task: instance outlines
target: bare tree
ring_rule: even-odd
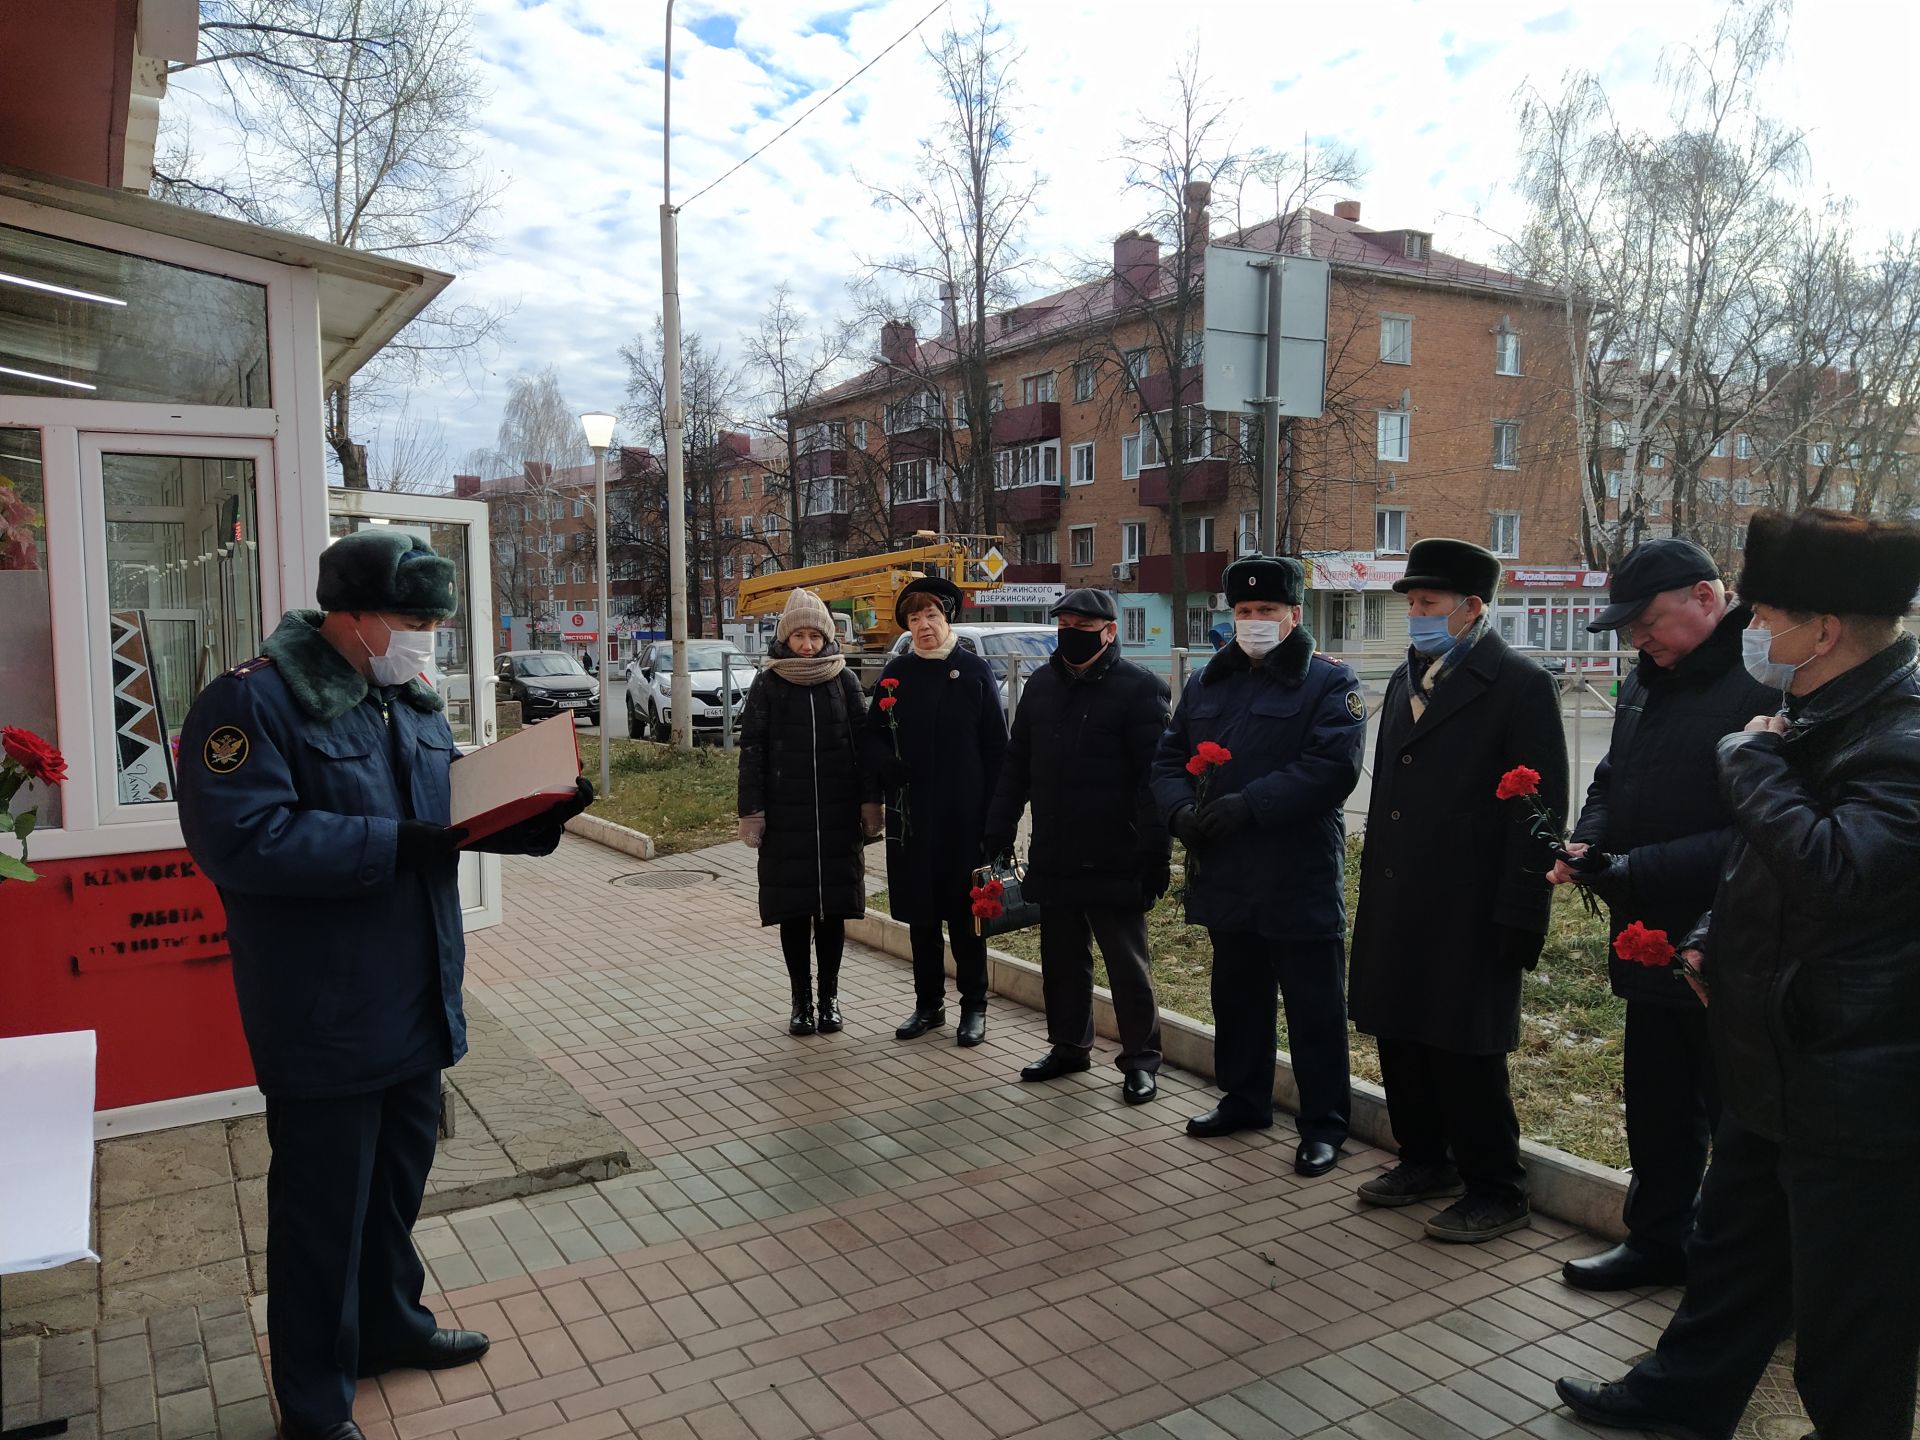
[[[502,476],[517,477],[525,498],[526,516],[538,538],[534,544],[535,568],[545,577],[537,588],[544,590],[545,616],[550,619],[556,610],[555,576],[564,552],[552,529],[567,500],[568,472],[586,465],[588,454],[578,418],[562,392],[555,371],[550,367],[536,373],[511,378],[489,463]]]
[[[766,472],[770,485],[777,484],[787,503],[790,532],[789,566],[796,567],[806,564],[802,519],[805,500],[794,478],[800,474],[799,435],[792,417],[808,409],[845,366],[855,344],[854,333],[848,325],[835,323],[816,333],[807,314],[793,303],[790,287],[781,282],[754,332],[744,337],[746,357],[757,393],[745,419],[750,432],[778,439],[784,450],[784,465]]]
[[[444,435],[438,426],[412,414],[404,402],[399,408],[374,425],[368,447],[370,488],[392,492],[424,494],[444,494],[450,487]]]
[[[431,265],[459,265],[488,247],[487,222],[498,190],[481,169],[473,138],[484,96],[468,56],[469,11],[466,0],[203,0],[200,27],[202,54],[173,71],[211,77],[229,113],[242,159],[235,174],[209,175],[183,132],[164,136],[153,179],[156,196],[312,234],[333,243]],[[495,340],[504,315],[495,307],[436,301],[356,377],[333,382],[326,393],[328,441],[347,487],[367,489],[371,481],[365,445],[356,439],[356,402],[386,396],[427,373],[439,374]]]

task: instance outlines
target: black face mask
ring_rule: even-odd
[[[1088,663],[1098,656],[1107,644],[1103,631],[1063,627],[1058,630],[1057,650],[1067,664],[1077,667]]]

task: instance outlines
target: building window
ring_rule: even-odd
[[[1498,421],[1493,424],[1493,454],[1492,463],[1495,468],[1518,469],[1518,452],[1519,426],[1517,422]]]
[[[1744,459],[1751,459],[1753,455],[1753,449],[1751,437],[1743,432],[1735,435],[1735,458]]]
[[[994,455],[995,487],[1001,489],[1058,484],[1058,440],[1001,449]]]
[[[937,396],[923,391],[900,400],[887,403],[883,415],[884,427],[888,433],[907,431],[934,424],[939,420],[940,406]],[[956,423],[964,423],[961,413],[964,408],[964,402],[956,398]]]
[[[1214,550],[1214,519],[1210,517],[1196,517],[1185,520],[1185,542],[1184,550],[1186,554],[1209,553]]]
[[[1073,366],[1073,397],[1075,402],[1084,403],[1092,400],[1094,394],[1096,367],[1092,361],[1078,361]]]
[[[1056,534],[1052,529],[1021,532],[1019,539],[1019,545],[1021,562],[1027,564],[1057,564],[1057,551]]]
[[[714,611],[712,596],[702,596],[701,603],[701,612],[704,619],[712,619]]]
[[[1138,521],[1125,521],[1120,524],[1121,542],[1121,561],[1135,564],[1144,557],[1146,542],[1146,523]]]
[[[762,530],[765,536],[776,536],[781,530],[781,516],[776,512],[769,512],[763,516]]]
[[[1212,612],[1208,609],[1200,607],[1188,607],[1185,644],[1190,647],[1198,647],[1207,643],[1207,633],[1212,622]]]
[[[1095,542],[1095,531],[1093,525],[1073,526],[1070,531],[1070,544],[1071,564],[1076,567],[1086,567],[1094,564]]]
[[[1126,606],[1120,609],[1121,623],[1121,640],[1124,645],[1145,645],[1147,641],[1147,616],[1144,607]]]
[[[868,445],[868,422],[864,419],[857,419],[852,424],[852,436],[854,447],[865,451]],[[751,492],[743,491],[743,496]]]
[[[1183,370],[1201,366],[1204,362],[1204,331],[1199,331],[1188,332],[1183,338],[1181,349],[1181,366]]]
[[[585,508],[583,497],[575,496],[572,500],[572,514],[573,518],[581,518],[584,516]]]
[[[1407,463],[1410,451],[1410,413],[1403,411],[1380,411],[1377,417],[1377,459],[1386,462]]]
[[[754,579],[755,569],[755,557],[750,554],[740,556],[740,578],[744,581]]]
[[[1212,452],[1212,427],[1208,413],[1200,404],[1183,407],[1182,416],[1184,424],[1184,459],[1194,461],[1209,458]],[[1160,411],[1153,416],[1141,418],[1140,441],[1143,468],[1149,468],[1163,464],[1160,441],[1163,435],[1171,445],[1173,438],[1173,411]]]
[[[0,671],[8,681],[3,708],[7,722],[33,731],[56,746],[58,742],[54,696],[54,646],[48,619],[52,609],[40,431],[0,428],[0,533],[8,539],[0,554],[6,605],[0,607]],[[135,738],[164,784],[168,748],[185,712],[144,714],[142,704],[130,702],[139,718],[131,723],[146,735]],[[221,554],[218,584],[212,582],[213,566],[197,565],[188,573],[148,577],[148,587],[201,586],[203,600],[224,609],[226,580],[236,562],[251,568],[247,556]],[[189,632],[186,644],[169,652],[153,650],[151,632],[157,627],[149,616],[141,647],[148,651],[149,670],[179,682],[188,680],[196,649]],[[15,798],[15,812],[34,809],[39,827],[60,825],[61,789],[28,778]],[[176,545],[172,532],[185,527],[160,524],[136,526],[152,550]],[[138,612],[112,617],[115,637],[141,618]],[[12,826],[6,807],[0,804],[0,825]]]
[[[713,566],[710,558],[702,558],[699,563],[698,570],[698,575],[701,580],[708,581],[713,578]]]
[[[725,596],[722,603],[722,615],[725,620],[734,620],[736,612],[736,602],[734,596]]]
[[[720,525],[722,535],[731,536],[734,531],[734,524],[733,517],[726,516],[721,519]]]
[[[1383,363],[1402,365],[1411,365],[1411,334],[1412,320],[1411,316],[1383,315],[1380,322],[1380,358]]]
[[[1752,504],[1752,486],[1749,478],[1743,477],[1734,482],[1734,498],[1736,504],[1745,506]]]
[[[893,462],[890,473],[892,503],[896,505],[924,501],[929,498],[932,461],[928,459]]]
[[[742,476],[740,480],[740,499],[745,500],[753,499],[754,489],[754,477],[750,473]]]
[[[1651,470],[1665,469],[1667,462],[1664,454],[1657,451],[1650,451],[1647,460],[1647,468]]]
[[[808,515],[837,514],[846,512],[846,477],[821,477],[808,483],[804,513]]]
[[[1496,374],[1507,376],[1516,376],[1520,374],[1520,346],[1518,333],[1503,329],[1495,333],[1496,351]]]
[[[1243,556],[1258,553],[1258,512],[1252,510],[1239,512],[1238,539],[1238,554]]]
[[[537,545],[537,549],[539,553],[546,554],[550,552],[550,536],[544,532],[538,536]]]
[[[1607,427],[1607,444],[1609,448],[1624,448],[1628,440],[1628,431],[1626,423],[1617,419],[1609,421]]]
[[[1520,553],[1519,545],[1520,515],[1514,512],[1495,512],[1492,516],[1491,534],[1492,538],[1490,547],[1497,556],[1516,559]]]
[[[1124,352],[1124,366],[1128,388],[1136,389],[1149,372],[1149,351],[1145,346]]]
[[[1618,500],[1621,496],[1624,483],[1624,472],[1617,470],[1609,470],[1606,476],[1607,498]]]
[[[1124,434],[1121,441],[1121,473],[1123,479],[1137,479],[1142,470],[1141,457],[1142,450],[1140,433],[1136,430]]]
[[[731,580],[735,578],[735,560],[732,554],[727,554],[722,561],[722,579]]]
[[[1406,554],[1407,510],[1399,508],[1383,508],[1376,508],[1375,552],[1385,554]]]
[[[1028,404],[1052,402],[1056,400],[1056,376],[1054,372],[1049,371],[1041,374],[1024,377],[1022,381],[1022,404]]]
[[[1723,435],[1714,440],[1711,451],[1711,455],[1716,458],[1725,458],[1728,452],[1727,438]]]
[[[1086,442],[1073,445],[1070,452],[1070,482],[1075,485],[1083,485],[1093,483],[1095,476],[1095,446],[1093,442]]]
[[[754,518],[750,515],[741,517],[741,534],[743,538],[752,538],[754,534]]]
[[[1662,497],[1654,497],[1648,501],[1647,511],[1649,518],[1659,518],[1663,515],[1664,503]]]
[[[1830,442],[1814,442],[1808,446],[1808,455],[1809,463],[1823,467],[1828,465],[1831,461],[1832,448]]]
[[[798,441],[799,453],[842,449],[845,445],[845,427],[843,421],[827,421],[806,426],[801,429]]]
[[[1385,596],[1378,594],[1368,594],[1363,596],[1363,638],[1367,640],[1380,640],[1384,638],[1385,624]]]

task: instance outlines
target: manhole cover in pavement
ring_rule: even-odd
[[[714,872],[699,870],[663,870],[651,872],[637,872],[613,877],[609,883],[636,888],[655,889],[682,888],[706,882],[717,878]]]

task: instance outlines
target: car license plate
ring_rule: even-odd
[[[583,708],[588,702],[583,698],[569,698],[564,699],[559,702],[563,707],[570,708]]]

